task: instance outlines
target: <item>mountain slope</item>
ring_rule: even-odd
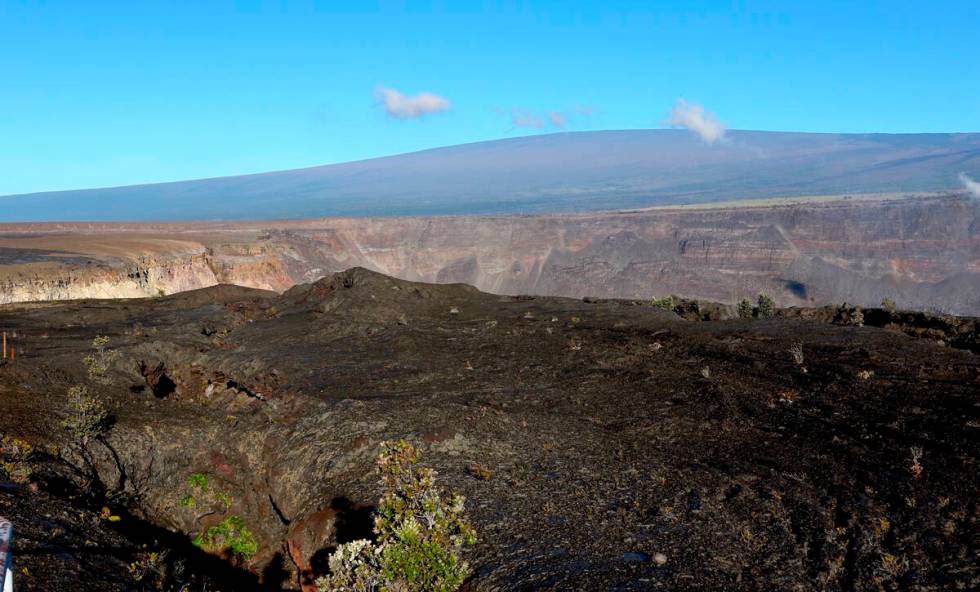
[[[369,160],[270,173],[137,186],[18,195],[0,198],[0,221],[73,220],[152,220],[297,218],[301,217],[504,213],[617,209],[652,205],[802,195],[905,191],[941,191],[957,187],[959,173],[980,174],[980,134],[826,134],[731,131],[724,141],[709,146],[685,130],[636,130],[566,133],[474,143]]]

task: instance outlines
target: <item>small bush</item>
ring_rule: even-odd
[[[209,487],[208,475],[201,473],[194,473],[189,476],[187,481],[188,485],[203,492],[207,491]]]
[[[192,543],[210,553],[219,554],[227,553],[233,556],[244,559],[248,559],[255,555],[258,549],[258,545],[253,535],[239,516],[233,514],[218,524],[209,527],[203,532],[193,539]]]
[[[766,319],[770,319],[774,318],[776,309],[774,300],[770,296],[765,293],[760,293],[758,296],[758,313],[760,318]]]
[[[864,322],[864,318],[862,310],[859,306],[851,306],[845,302],[840,305],[837,310],[834,319],[834,324],[854,326],[863,326]]]
[[[675,303],[673,297],[668,295],[668,296],[661,298],[655,298],[651,300],[651,305],[655,307],[670,311],[673,311],[675,307]]]
[[[795,342],[789,347],[788,351],[794,363],[799,366],[803,365],[804,359],[803,342]]]
[[[737,306],[737,311],[739,318],[746,319],[753,318],[754,314],[754,308],[751,302],[747,299],[742,299]]]
[[[895,313],[897,309],[896,305],[894,301],[886,297],[882,300],[881,305],[882,309],[890,313]]]
[[[5,473],[10,480],[16,483],[25,484],[29,482],[33,474],[28,458],[33,454],[33,448],[27,441],[11,436],[3,436],[0,440],[0,472]]]
[[[102,384],[107,384],[110,382],[106,374],[111,366],[119,356],[116,350],[108,349],[109,338],[105,336],[98,336],[93,339],[91,346],[94,352],[83,359],[89,379]]]
[[[187,477],[187,485],[190,491],[178,500],[178,505],[183,508],[193,510],[200,506],[206,513],[214,513],[220,508],[225,514],[231,510],[232,500],[228,494],[211,486],[210,480],[207,474],[201,473],[193,473]]]
[[[460,557],[461,547],[475,543],[476,533],[464,515],[464,498],[457,494],[446,496],[435,484],[435,470],[417,466],[419,451],[405,440],[383,443],[377,464],[385,492],[380,502],[375,519],[376,542],[361,540],[341,545],[329,560],[331,574],[317,581],[318,590],[348,592],[378,590],[406,592],[454,592],[470,573],[469,567]]]
[[[85,386],[76,385],[68,389],[67,416],[62,420],[62,425],[69,433],[74,440],[85,445],[91,440],[103,435],[109,428],[109,413],[104,403],[95,396],[90,394]]]

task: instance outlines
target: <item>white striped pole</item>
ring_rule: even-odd
[[[8,521],[0,517],[0,589],[3,592],[13,592],[12,553],[13,525]]]

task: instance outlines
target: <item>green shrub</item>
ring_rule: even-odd
[[[458,494],[446,495],[435,484],[435,470],[417,466],[419,451],[405,440],[383,443],[377,466],[385,492],[379,503],[375,519],[376,542],[361,540],[341,545],[329,560],[331,574],[317,581],[319,591],[353,591],[384,590],[406,592],[454,592],[470,573],[468,565],[460,557],[461,547],[475,543],[477,534],[464,515],[464,498]]]
[[[766,319],[770,319],[774,318],[776,309],[774,300],[770,296],[765,293],[760,293],[758,296],[758,313],[760,318]]]
[[[746,319],[753,318],[754,314],[754,308],[751,302],[747,299],[742,299],[737,306],[737,311],[739,318]]]
[[[209,527],[203,532],[193,539],[192,543],[210,553],[219,554],[227,553],[238,558],[248,559],[255,555],[258,549],[258,545],[253,535],[239,516],[233,514],[218,524]]]
[[[67,414],[61,424],[69,433],[74,440],[85,446],[89,441],[102,435],[108,430],[109,420],[109,413],[104,403],[95,396],[90,394],[85,386],[76,385],[68,389],[68,395]]]
[[[109,338],[105,336],[96,336],[93,340],[91,345],[94,351],[93,353],[85,357],[83,361],[87,369],[89,379],[102,384],[107,384],[110,382],[106,374],[111,366],[119,356],[116,350],[108,349]]]
[[[223,513],[228,513],[232,505],[232,499],[228,494],[211,486],[210,480],[207,474],[201,473],[193,473],[187,477],[187,485],[190,491],[177,502],[180,507],[193,510],[199,506],[211,513],[217,510],[217,506],[221,506]]]
[[[675,307],[674,297],[669,295],[662,298],[655,298],[651,300],[651,305],[655,307],[670,311],[673,311]]]
[[[187,481],[188,485],[203,492],[208,491],[209,485],[208,475],[201,473],[194,473],[189,476]]]
[[[5,474],[13,483],[25,484],[30,482],[33,472],[29,459],[34,451],[33,446],[25,440],[16,437],[0,434],[0,474]]]
[[[61,424],[69,433],[73,440],[84,446],[91,440],[103,435],[108,431],[110,415],[104,403],[96,396],[89,393],[88,388],[80,384],[69,388],[67,395],[67,413]],[[89,379],[102,384],[108,384],[106,372],[118,355],[117,351],[107,349],[108,337],[98,336],[91,341],[94,352],[83,359]]]

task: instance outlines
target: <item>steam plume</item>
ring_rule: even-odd
[[[672,126],[685,128],[697,134],[704,142],[711,144],[724,138],[725,126],[711,113],[704,110],[702,105],[690,103],[680,97],[672,110],[667,123]]]

